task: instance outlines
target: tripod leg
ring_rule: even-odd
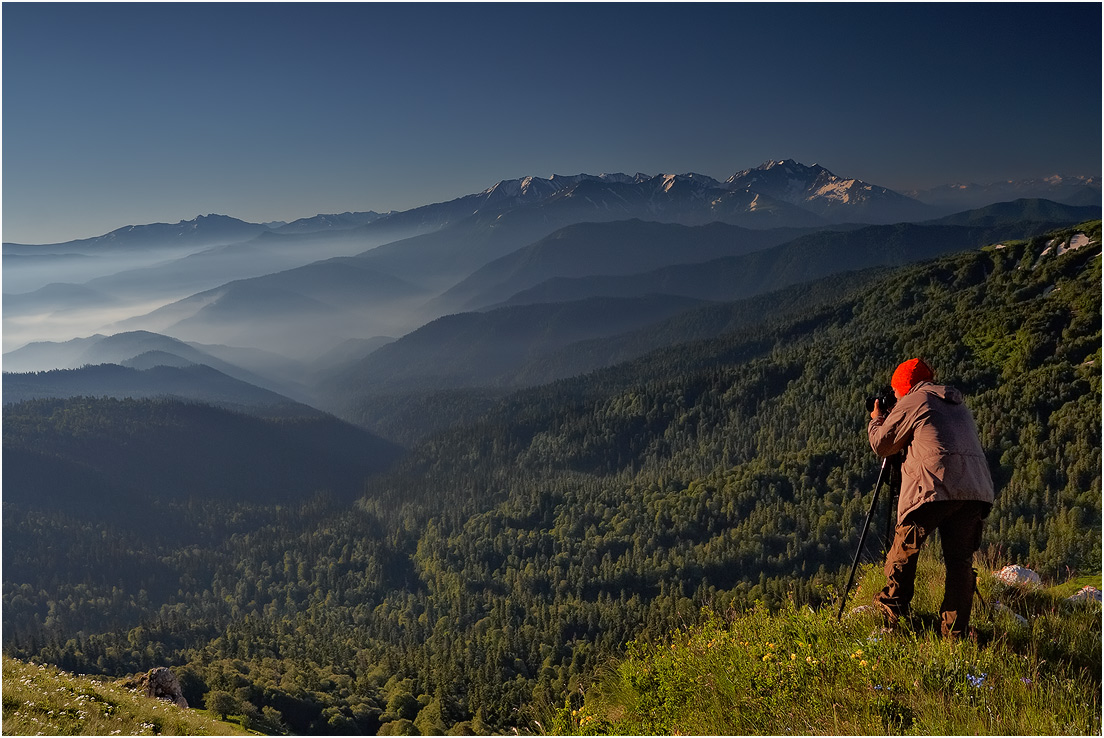
[[[837,620],[841,620],[849,592],[853,585],[855,576],[871,520],[877,505],[879,489],[886,477],[890,462],[887,456],[883,461],[874,489],[870,507],[865,520],[853,561],[845,590],[841,599],[840,608]]]

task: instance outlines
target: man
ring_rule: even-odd
[[[949,638],[967,634],[976,578],[972,563],[973,554],[980,548],[982,526],[994,500],[993,483],[973,418],[960,391],[952,387],[934,384],[932,370],[918,357],[898,365],[890,384],[898,401],[886,415],[876,401],[867,430],[871,447],[881,458],[905,451],[901,469],[901,483],[894,539],[885,564],[887,586],[875,596],[875,606],[883,612],[891,624],[908,615],[913,594],[917,562],[921,546],[932,531],[939,530],[946,570],[944,599],[940,607],[942,634]]]

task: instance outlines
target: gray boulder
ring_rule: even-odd
[[[184,697],[179,682],[173,673],[167,667],[156,667],[139,678],[139,688],[146,696],[168,700],[183,708],[188,708],[188,703]]]

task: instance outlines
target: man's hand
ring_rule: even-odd
[[[874,400],[874,408],[871,413],[870,416],[872,420],[878,420],[882,416],[880,402],[879,400]]]

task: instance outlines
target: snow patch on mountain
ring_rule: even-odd
[[[583,174],[574,175],[560,175],[554,174],[548,179],[530,176],[521,178],[501,181],[479,194],[484,203],[494,203],[510,201],[527,202],[542,200],[565,191],[585,181],[608,182],[630,184],[634,182],[634,178],[622,173],[605,173],[598,175]]]
[[[1049,254],[1053,251],[1059,256],[1069,251],[1074,251],[1093,242],[1085,233],[1078,233],[1068,238],[1058,238],[1050,241],[1039,256],[1045,256]]]
[[[793,160],[769,160],[759,167],[739,172],[728,179],[725,184],[731,189],[743,189],[794,205],[811,208],[815,211],[838,205],[861,205],[875,200],[900,201],[903,197],[887,188],[875,186],[858,179],[840,177],[820,165],[807,166]]]

